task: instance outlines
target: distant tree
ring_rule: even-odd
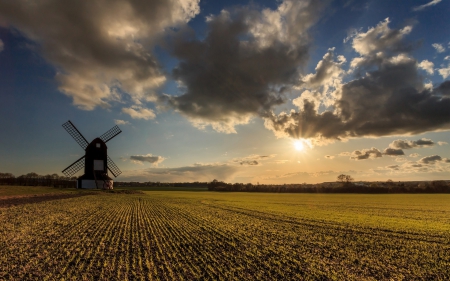
[[[15,176],[11,173],[0,173],[0,178],[15,178]]]
[[[349,175],[342,174],[338,176],[337,179],[338,182],[346,183],[350,183],[354,181],[354,179]]]
[[[27,178],[36,178],[40,176],[36,173],[32,172],[27,174],[24,176]]]

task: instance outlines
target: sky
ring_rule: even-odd
[[[349,174],[357,181],[406,181],[450,179],[450,20],[450,0],[403,1],[381,0],[266,1],[176,0],[153,1],[135,0],[37,0],[0,0],[0,172],[18,175],[34,172],[44,175],[59,173],[85,153],[61,126],[69,119],[90,142],[117,124],[123,132],[107,143],[109,155],[123,172],[116,181],[190,182],[219,180],[229,182],[264,184],[316,183],[336,180],[338,174]]]

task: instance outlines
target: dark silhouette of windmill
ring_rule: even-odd
[[[122,174],[120,170],[107,154],[107,148],[106,143],[122,132],[117,125],[112,128],[98,138],[95,138],[90,144],[73,124],[70,120],[62,125],[65,129],[85,151],[85,155],[77,160],[61,172],[68,177],[71,177],[84,167],[84,175],[83,175],[77,179],[77,188],[92,188],[113,189],[113,180],[108,175],[108,170],[116,177]]]

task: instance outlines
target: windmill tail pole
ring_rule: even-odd
[[[93,167],[93,172],[95,184],[96,188],[99,189],[98,186],[96,175],[95,170]]]

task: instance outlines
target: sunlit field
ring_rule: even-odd
[[[450,280],[450,194],[422,195],[296,194],[223,193],[202,191],[145,191],[141,194],[119,194],[99,192],[94,195],[0,208],[0,280],[241,280]]]

